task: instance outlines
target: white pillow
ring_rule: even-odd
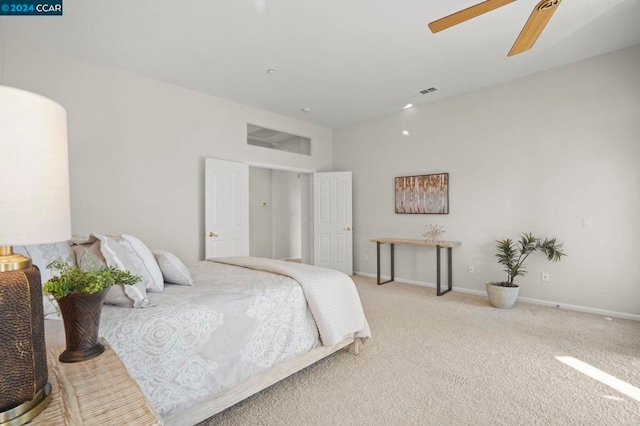
[[[134,274],[142,277],[142,281],[132,286],[116,285],[111,288],[107,294],[105,301],[107,303],[136,308],[149,306],[149,301],[146,296],[146,286],[152,279],[140,258],[127,241],[119,237],[113,237],[95,234],[91,234],[100,242],[99,248],[108,266],[115,266],[122,270],[126,270]],[[127,302],[123,298],[123,292],[127,297]]]
[[[146,283],[146,290],[153,292],[162,292],[164,288],[164,282],[162,273],[150,249],[139,239],[134,236],[126,234],[122,234],[121,237],[129,243],[133,249],[141,259],[151,278],[150,282]]]
[[[32,260],[32,264],[36,265],[40,271],[42,285],[46,284],[52,277],[59,274],[47,268],[48,264],[59,258],[65,261],[72,266],[76,266],[75,258],[67,242],[57,242],[59,243],[42,244],[14,247],[14,251],[30,257]],[[50,295],[43,293],[43,305],[45,318],[50,319],[61,319],[57,301]]]
[[[170,252],[162,251],[153,251],[153,254],[162,273],[165,282],[175,284],[193,286],[194,282],[187,268],[179,258]]]

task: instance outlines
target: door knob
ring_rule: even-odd
[[[351,231],[351,227],[348,226],[343,229],[346,231]]]
[[[215,232],[209,232],[209,237],[217,237],[220,235],[213,233]]]

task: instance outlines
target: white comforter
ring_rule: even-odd
[[[301,285],[319,330],[322,341],[325,346],[329,346],[339,343],[347,337],[352,335],[359,338],[370,338],[370,329],[363,310],[360,299],[354,284],[350,277],[338,271],[301,264],[254,257],[228,257],[209,259],[211,261],[245,267],[291,277]]]
[[[277,274],[203,260],[189,268],[196,283],[193,287],[167,284],[163,293],[147,293],[152,308],[132,309],[105,305],[101,318],[100,331],[121,359],[151,404],[161,416],[165,417],[188,408],[200,400],[205,399],[285,360],[307,352],[319,344],[318,327],[325,345],[330,345],[350,335],[369,337],[369,329],[353,282],[345,275],[335,275],[331,270],[319,275],[306,267],[284,267]],[[286,268],[303,283],[284,275]],[[340,312],[355,309],[356,313]]]

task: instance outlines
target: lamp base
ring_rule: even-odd
[[[44,326],[44,316],[42,302],[42,290],[40,273],[36,265],[23,269],[0,273],[0,316],[2,323],[0,330],[0,357],[2,364],[0,371],[0,425],[20,425],[34,417],[45,408],[49,400],[50,388],[48,381]]]
[[[51,385],[47,382],[46,385],[36,393],[33,400],[24,403],[7,411],[0,413],[0,426],[19,426],[28,422],[34,418],[48,406],[51,396]]]

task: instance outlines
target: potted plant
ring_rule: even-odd
[[[133,275],[128,271],[124,271],[112,266],[98,266],[88,270],[83,270],[75,266],[70,265],[62,259],[56,259],[46,267],[60,273],[52,278],[43,286],[43,290],[51,295],[58,303],[60,312],[63,318],[66,342],[66,348],[59,357],[60,362],[77,362],[91,359],[103,353],[105,348],[98,340],[98,332],[101,312],[104,299],[110,287],[117,284],[132,285],[140,281],[141,277]]]
[[[494,307],[503,308],[508,308],[512,307],[518,295],[519,290],[519,286],[514,283],[514,279],[519,276],[524,276],[527,272],[523,264],[530,255],[536,252],[540,252],[544,254],[549,261],[557,262],[565,255],[562,251],[563,243],[558,242],[556,238],[545,238],[544,240],[535,236],[530,232],[521,234],[519,241],[508,239],[500,240],[496,241],[497,245],[497,251],[496,255],[499,264],[504,267],[503,271],[507,273],[507,280],[502,282],[490,282],[486,283],[486,287],[490,302]]]

